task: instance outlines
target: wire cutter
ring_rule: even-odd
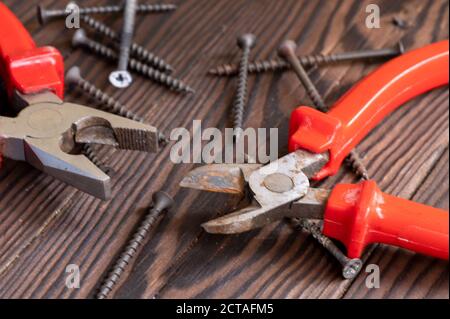
[[[64,72],[63,59],[59,51],[52,47],[37,47],[29,34],[22,24],[4,4],[0,3],[0,76],[3,80],[10,104],[17,110],[21,110],[17,117],[0,117],[0,155],[14,160],[25,161],[36,168],[85,192],[103,199],[110,198],[110,178],[81,153],[81,147],[86,143],[104,144],[123,149],[153,152],[158,150],[161,134],[154,127],[85,106],[63,102],[64,82]]]
[[[308,220],[323,220],[323,235],[338,240],[346,246],[348,258],[360,258],[366,245],[372,243],[383,243],[401,247],[424,254],[449,260],[449,212],[383,193],[372,180],[364,181],[358,184],[339,184],[331,190],[310,187],[310,179],[319,180],[336,173],[344,159],[359,141],[388,114],[408,100],[431,89],[447,84],[449,79],[449,41],[442,41],[409,52],[388,62],[363,79],[341,98],[327,114],[305,106],[298,107],[291,115],[289,133],[289,154],[264,166],[256,164],[215,164],[199,167],[189,172],[181,182],[181,186],[209,191],[251,195],[251,204],[247,207],[203,224],[204,229],[210,233],[231,234],[243,232],[258,228],[287,217]]]

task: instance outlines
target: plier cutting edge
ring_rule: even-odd
[[[366,245],[373,243],[383,243],[401,247],[424,254],[449,260],[449,212],[383,193],[372,180],[354,184],[340,184],[329,190],[310,187],[310,179],[319,180],[336,173],[347,155],[384,117],[408,100],[431,89],[447,84],[449,79],[449,40],[429,45],[409,52],[386,63],[358,83],[337,102],[327,114],[305,106],[298,107],[291,115],[289,133],[289,154],[264,166],[257,164],[215,164],[198,167],[188,173],[182,181],[181,186],[208,191],[241,194],[249,193],[252,198],[250,206],[202,224],[208,233],[231,234],[240,233],[264,226],[287,217],[300,219],[323,220],[323,234],[345,244],[348,258],[360,258]]]
[[[63,59],[59,51],[52,47],[37,48],[33,40],[22,24],[4,4],[0,3],[0,75],[4,82],[10,104],[21,112],[14,118],[0,116],[0,155],[14,160],[25,161],[36,168],[96,197],[106,199],[110,197],[110,177],[102,171],[81,153],[81,147],[86,143],[104,144],[119,148],[149,152],[157,152],[162,136],[155,127],[85,106],[63,102],[64,86],[64,72]]]

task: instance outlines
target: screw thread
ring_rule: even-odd
[[[132,56],[136,58],[145,63],[147,63],[163,71],[168,72],[172,72],[174,68],[161,58],[157,56],[153,53],[141,46],[136,43],[132,43],[130,48],[130,52]],[[87,16],[81,16],[82,21],[90,27],[95,30],[99,33],[115,41],[119,41],[119,37],[116,32],[99,21],[91,17]]]
[[[154,81],[164,85],[170,89],[177,92],[190,93],[195,93],[194,89],[193,89],[181,81],[157,70],[153,68],[134,59],[130,59],[129,64],[129,68],[145,76]]]
[[[314,239],[322,246],[334,256],[343,266],[347,263],[349,259],[329,238],[322,234],[321,228],[323,222],[316,223],[307,219],[302,219],[294,221],[296,222],[295,226],[300,228],[306,231],[311,234]]]
[[[96,153],[96,152],[90,144],[84,144],[83,147],[82,153],[95,165],[105,173],[107,174],[111,173],[111,168],[105,164],[102,160],[99,159]]]
[[[245,47],[242,52],[239,72],[239,76],[236,97],[235,95],[235,100],[233,106],[233,119],[234,129],[239,129],[243,127],[243,122],[244,110],[246,99],[247,92],[248,64],[250,49],[249,47]]]
[[[103,299],[107,298],[112,289],[116,284],[129,264],[131,259],[134,257],[138,249],[142,244],[149,232],[160,216],[164,209],[157,209],[154,206],[144,218],[118,258],[104,282],[100,288],[96,299]]]
[[[143,13],[155,13],[166,12],[176,10],[177,6],[173,4],[139,4],[136,8],[136,12]],[[91,7],[84,7],[79,9],[79,14],[104,14],[115,13],[123,11],[123,6],[95,6]],[[66,15],[68,13],[62,10],[61,9],[62,15]]]
[[[177,92],[191,93],[195,93],[195,91],[181,81],[172,77],[153,68],[135,59],[129,59],[129,68],[154,81],[158,83],[162,84],[166,86],[170,89]],[[87,38],[86,38],[80,44],[89,49],[93,52],[112,60],[117,60],[118,56],[116,52],[109,48],[97,42]]]
[[[101,104],[101,108],[106,111],[122,116],[135,121],[143,122],[143,119],[135,113],[130,110],[124,105],[115,99],[96,87],[88,81],[84,79],[79,79],[78,83],[78,87],[88,95],[99,102]]]
[[[370,179],[368,172],[363,162],[358,153],[354,150],[353,149],[347,157],[346,161],[350,166],[355,174],[362,180],[366,180]]]

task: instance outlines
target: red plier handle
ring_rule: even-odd
[[[32,94],[50,90],[62,99],[64,90],[64,70],[63,59],[59,51],[52,47],[45,47],[37,48],[35,43],[28,32],[14,14],[4,4],[0,2],[0,76],[3,78],[10,98],[15,91],[25,94]]]
[[[404,103],[418,95],[449,82],[449,40],[439,42],[411,51],[388,62],[358,83],[335,104],[327,114],[323,113],[309,107],[302,106],[296,109],[291,115],[289,147],[290,151],[298,149],[305,149],[314,153],[329,153],[330,160],[314,178],[319,179],[335,174],[350,151],[387,115]]]
[[[371,243],[382,243],[397,246],[430,256],[449,260],[449,212],[397,197],[381,192],[374,181],[365,181],[359,184],[338,184],[333,190],[328,200],[324,216],[324,225],[323,232],[326,236],[337,239],[346,245],[349,258],[360,258],[365,246]]]

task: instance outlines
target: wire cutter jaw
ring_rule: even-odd
[[[297,150],[265,166],[254,164],[222,164],[202,166],[191,171],[181,182],[180,186],[209,191],[240,194],[244,194],[247,187],[250,191],[253,197],[251,205],[230,214],[203,224],[204,229],[210,233],[219,233],[226,234],[239,233],[262,227],[275,221],[288,217],[298,217],[298,211],[292,209],[292,203],[304,197],[311,192],[309,181],[309,177],[313,175],[328,162],[328,154],[315,154],[302,150]]]
[[[109,145],[116,148],[149,152],[157,152],[159,144],[159,135],[155,127],[85,106],[63,102],[54,95],[48,92],[41,95],[31,96],[31,100],[37,102],[23,109],[16,118],[0,117],[0,153],[10,159],[25,161],[40,170],[99,198],[106,199],[110,197],[110,178],[81,153],[81,146],[87,143]],[[51,102],[44,102],[47,98]]]

